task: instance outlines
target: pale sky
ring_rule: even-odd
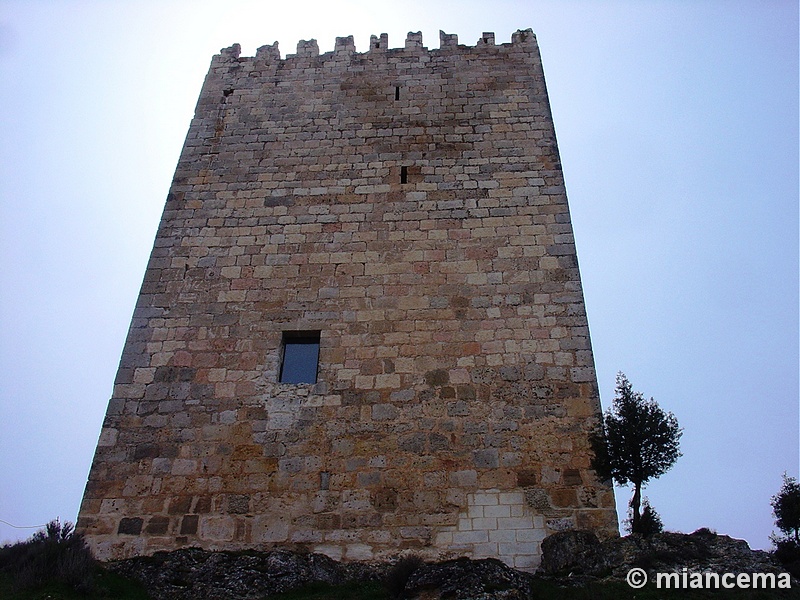
[[[798,8],[796,1],[664,0],[617,2],[542,1],[392,2],[367,1],[279,2],[3,0],[0,9],[0,542],[24,538],[35,530],[8,526],[37,526],[55,518],[75,520],[128,327],[179,153],[212,55],[238,41],[244,57],[277,40],[283,56],[295,52],[297,40],[317,38],[322,52],[333,50],[335,36],[354,35],[357,51],[367,51],[370,34],[389,33],[389,47],[402,47],[408,31],[422,31],[424,46],[439,47],[439,29],[458,34],[460,43],[474,45],[484,31],[495,31],[497,43],[509,43],[514,30],[532,28],[539,40],[567,186],[603,406],[611,406],[616,371],[624,371],[635,388],[675,414],[684,430],[681,458],[673,469],[644,490],[669,530],[689,532],[704,526],[767,549],[773,524],[769,499],[780,489],[782,472],[798,475]],[[619,514],[624,518],[630,490],[618,490]]]

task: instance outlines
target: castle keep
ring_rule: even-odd
[[[534,569],[540,561],[540,542],[553,531],[580,527],[615,536],[617,521],[612,488],[591,470],[588,433],[601,410],[564,182],[536,39],[529,30],[514,32],[511,43],[497,44],[488,32],[471,48],[442,32],[439,50],[427,50],[420,34],[409,33],[404,48],[389,49],[386,36],[373,37],[368,52],[356,53],[352,37],[337,38],[334,52],[320,54],[316,41],[300,41],[296,54],[281,57],[276,44],[259,48],[255,57],[240,57],[237,44],[213,58],[170,190],[127,339],[77,524],[100,559],[115,559],[191,546],[220,550],[284,548],[320,552],[341,560],[381,560],[412,552],[427,558],[496,557],[517,568]]]

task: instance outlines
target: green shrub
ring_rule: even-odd
[[[95,570],[95,562],[82,536],[76,533],[72,524],[66,521],[63,525],[57,519],[47,524],[44,530],[37,531],[30,539],[0,548],[0,573],[5,573],[9,575],[17,589],[29,589],[46,585],[55,582],[61,583],[81,593],[90,593],[94,588],[93,574]]]
[[[793,539],[785,538],[783,539],[773,539],[776,548],[773,554],[776,559],[782,564],[784,568],[788,571],[795,577],[800,578],[800,544],[797,544]]]
[[[645,536],[663,532],[663,525],[659,515],[656,510],[652,507],[647,499],[645,499],[643,505],[643,509],[640,520],[640,532]]]
[[[649,502],[645,496],[642,503],[642,511],[637,524],[637,530],[633,532],[633,524],[632,509],[629,509],[629,518],[625,520],[623,524],[629,533],[638,533],[645,536],[649,536],[663,531],[663,525],[659,515]]]

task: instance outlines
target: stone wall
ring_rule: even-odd
[[[601,409],[563,178],[535,35],[516,31],[510,44],[497,45],[489,32],[474,47],[458,46],[456,36],[442,33],[439,50],[423,48],[421,35],[410,33],[403,49],[389,49],[386,36],[373,37],[368,53],[356,53],[352,38],[337,38],[335,51],[320,55],[316,41],[300,41],[296,54],[281,58],[276,44],[260,48],[255,57],[240,57],[238,44],[214,56],[176,171],[129,332],[77,524],[101,559],[115,559],[189,546],[213,550],[281,547],[319,552],[344,560],[383,559],[410,552],[431,558],[498,556],[509,565],[530,569],[540,562],[540,543],[550,532],[577,527],[615,536],[617,524],[612,489],[591,471],[587,434]],[[319,376],[315,385],[278,382],[285,331],[320,331]]]

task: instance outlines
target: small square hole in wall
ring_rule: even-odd
[[[284,383],[316,383],[318,370],[320,335],[320,331],[293,331],[283,333],[282,354],[280,377],[279,382]]]
[[[392,167],[389,172],[389,175],[393,183],[398,183],[402,185],[411,185],[424,182],[424,180],[420,165],[415,165],[397,165]]]

